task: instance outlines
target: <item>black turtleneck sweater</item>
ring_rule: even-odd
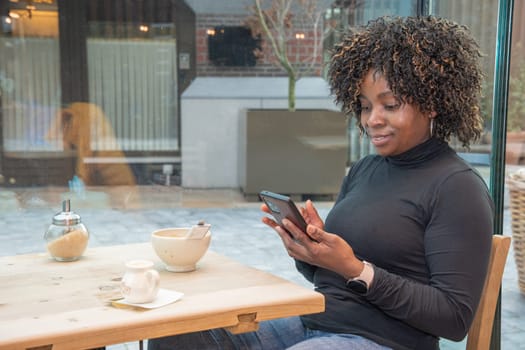
[[[343,183],[338,199],[326,219],[325,230],[339,235],[352,246],[357,257],[374,264],[375,275],[372,286],[366,295],[358,295],[347,288],[343,277],[330,271],[297,261],[297,268],[326,298],[326,312],[302,317],[306,326],[327,331],[357,334],[394,349],[419,349],[430,350],[439,348],[439,336],[460,341],[467,333],[480,298],[491,247],[493,205],[487,188],[482,178],[445,143],[432,139],[400,155],[392,157],[367,156],[353,165]]]

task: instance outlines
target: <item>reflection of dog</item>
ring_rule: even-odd
[[[58,114],[57,118],[48,135],[60,135],[61,130],[64,147],[67,150],[75,150],[77,154],[76,174],[86,185],[135,185],[135,178],[131,170],[125,160],[125,156],[118,145],[113,129],[101,109],[97,106],[93,104],[81,102],[76,102],[71,104],[69,108],[64,109]],[[103,157],[122,158],[122,163],[117,162],[113,163],[85,163],[85,158],[98,156],[99,151],[93,151],[91,148],[91,143],[98,140],[103,140],[104,144],[109,144],[110,151],[103,151]]]

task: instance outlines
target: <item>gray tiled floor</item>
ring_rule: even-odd
[[[162,227],[187,226],[203,219],[212,224],[213,239],[211,245],[211,249],[235,259],[241,262],[308,286],[307,282],[296,272],[291,261],[282,247],[278,238],[273,232],[260,222],[261,215],[258,203],[245,203],[237,193],[226,191],[193,191],[191,201],[186,191],[182,196],[179,190],[171,197],[168,192],[175,190],[164,188],[148,189],[162,193],[169,198],[177,198],[176,202],[164,203],[155,203],[162,208],[156,209],[152,203],[133,209],[110,206],[98,207],[85,204],[76,209],[73,202],[73,210],[80,214],[91,233],[90,247],[136,242],[147,242],[151,231]],[[57,203],[53,203],[53,208],[48,207],[49,194],[28,191],[11,196],[4,192],[0,212],[0,255],[9,255],[45,251],[43,233],[57,209]],[[502,350],[525,349],[525,297],[519,291],[517,284],[517,274],[512,250],[508,259],[504,278],[502,300]],[[139,349],[138,342],[108,346],[109,350]],[[442,342],[442,350],[464,349],[463,343]],[[330,202],[321,202],[317,204],[322,217],[327,214],[331,206]],[[510,234],[510,218],[505,210],[505,234]],[[226,202],[218,201],[217,197],[229,196]]]

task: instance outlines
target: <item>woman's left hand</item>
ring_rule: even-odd
[[[306,233],[303,232],[289,220],[284,219],[283,224],[284,228],[278,225],[274,226],[275,231],[279,234],[289,255],[298,260],[333,271],[341,275],[346,279],[358,276],[361,272],[363,268],[363,262],[356,258],[352,248],[348,243],[336,234],[328,233],[316,225],[308,224]]]

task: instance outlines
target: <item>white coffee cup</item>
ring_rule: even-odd
[[[126,263],[126,270],[121,282],[121,292],[127,302],[132,303],[147,303],[153,301],[157,296],[159,288],[160,277],[158,272],[154,268],[154,263],[147,260],[131,260]]]

